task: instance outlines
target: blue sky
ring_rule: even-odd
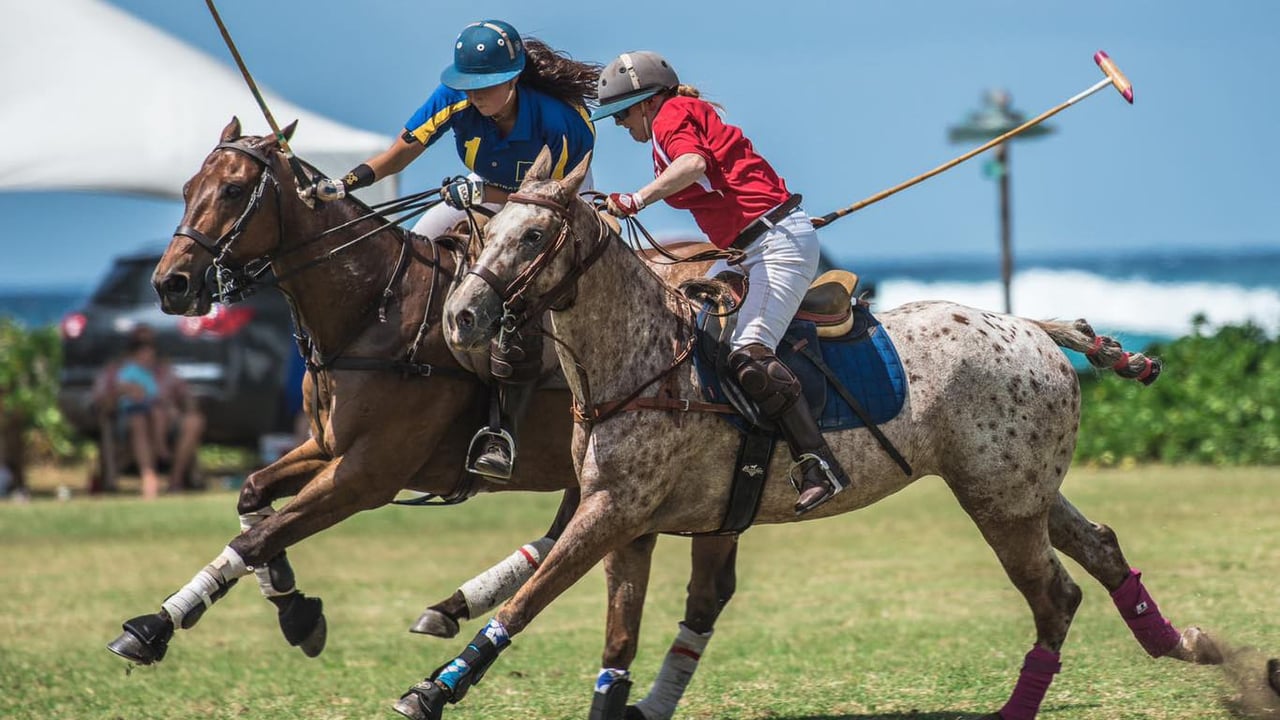
[[[1280,109],[1274,73],[1280,69],[1280,4],[1271,0],[1033,3],[1016,0],[931,0],[740,2],[535,3],[524,0],[458,3],[394,0],[357,3],[332,0],[220,0],[219,8],[258,82],[301,105],[354,126],[392,135],[435,86],[459,28],[476,19],[495,16],[580,58],[604,62],[625,49],[655,49],[667,56],[683,78],[722,104],[816,215],[856,201],[961,153],[966,147],[948,144],[946,130],[978,107],[984,88],[1006,87],[1017,109],[1031,117],[1084,89],[1101,77],[1090,56],[1106,49],[1135,84],[1134,107],[1107,90],[1052,119],[1053,135],[1016,144],[1012,152],[1014,243],[1020,255],[1280,246],[1277,198],[1280,149],[1272,126]],[[95,280],[111,255],[169,235],[181,214],[180,203],[83,193],[0,193],[0,287],[75,284]],[[838,222],[820,233],[829,252],[842,261],[995,254],[997,249],[996,189],[976,160]],[[225,62],[231,61],[203,4],[195,0],[112,0],[119,6]],[[610,123],[599,126],[594,178],[601,190],[634,190],[651,177],[647,150]],[[404,191],[431,186],[462,168],[449,143],[440,143],[404,173]],[[660,232],[694,231],[687,215],[656,208],[641,216]],[[259,118],[244,118],[251,128],[266,128]]]

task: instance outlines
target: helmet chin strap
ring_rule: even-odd
[[[644,142],[652,142],[653,138],[652,125],[652,119],[647,107],[650,99],[647,99],[641,103],[644,128],[646,135]]]
[[[490,117],[496,121],[503,118],[507,114],[506,109],[510,103],[511,104],[516,92],[516,82],[512,82],[510,86],[508,94],[500,107],[500,110]]]

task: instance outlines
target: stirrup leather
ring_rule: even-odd
[[[807,462],[814,462],[830,484],[832,490],[829,497],[833,497],[848,487],[848,483],[842,482],[832,471],[828,462],[820,456],[814,453],[803,453],[794,460],[788,471],[788,475],[790,482],[798,494],[803,491],[803,472],[797,473],[797,470],[801,470]]]
[[[469,445],[467,457],[466,471],[471,473],[498,480],[510,480],[511,472],[505,475],[495,475],[477,468],[476,463],[484,451],[490,439],[495,438],[505,442],[510,452],[510,459],[509,468],[514,468],[517,454],[516,444],[512,435],[505,428],[491,429],[487,426],[481,428],[473,437]]]

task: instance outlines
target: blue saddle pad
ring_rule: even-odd
[[[817,349],[823,361],[866,412],[871,422],[878,425],[896,417],[903,407],[908,387],[906,375],[892,341],[878,321],[864,306],[855,305],[853,326],[849,333],[837,338],[819,339],[813,322],[794,320],[778,350],[778,357],[789,366],[801,382],[806,400],[814,412],[821,430],[826,432],[864,426],[863,422],[829,382],[820,369],[796,348]],[[730,403],[717,368],[720,345],[712,340],[717,349],[714,353],[694,352],[694,361],[704,399],[710,402]],[[749,422],[740,414],[720,415],[741,430],[746,430]],[[705,310],[698,323],[699,328],[704,328]],[[699,342],[700,347],[707,348],[708,342]]]

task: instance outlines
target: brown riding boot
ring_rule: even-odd
[[[791,479],[800,494],[794,507],[796,514],[801,515],[822,505],[851,484],[842,468],[829,449],[806,402],[801,398],[780,417],[774,419],[779,425],[790,447],[794,463],[791,469]],[[799,480],[794,476],[798,468],[801,476]]]
[[[795,507],[798,516],[822,505],[848,486],[849,480],[829,449],[805,400],[798,380],[789,368],[777,358],[773,351],[760,344],[750,344],[729,354],[728,367],[734,372],[741,387],[757,404],[764,415],[777,423],[790,448],[794,462],[790,471],[791,479],[799,494]],[[797,468],[800,472],[800,479],[795,478]]]

